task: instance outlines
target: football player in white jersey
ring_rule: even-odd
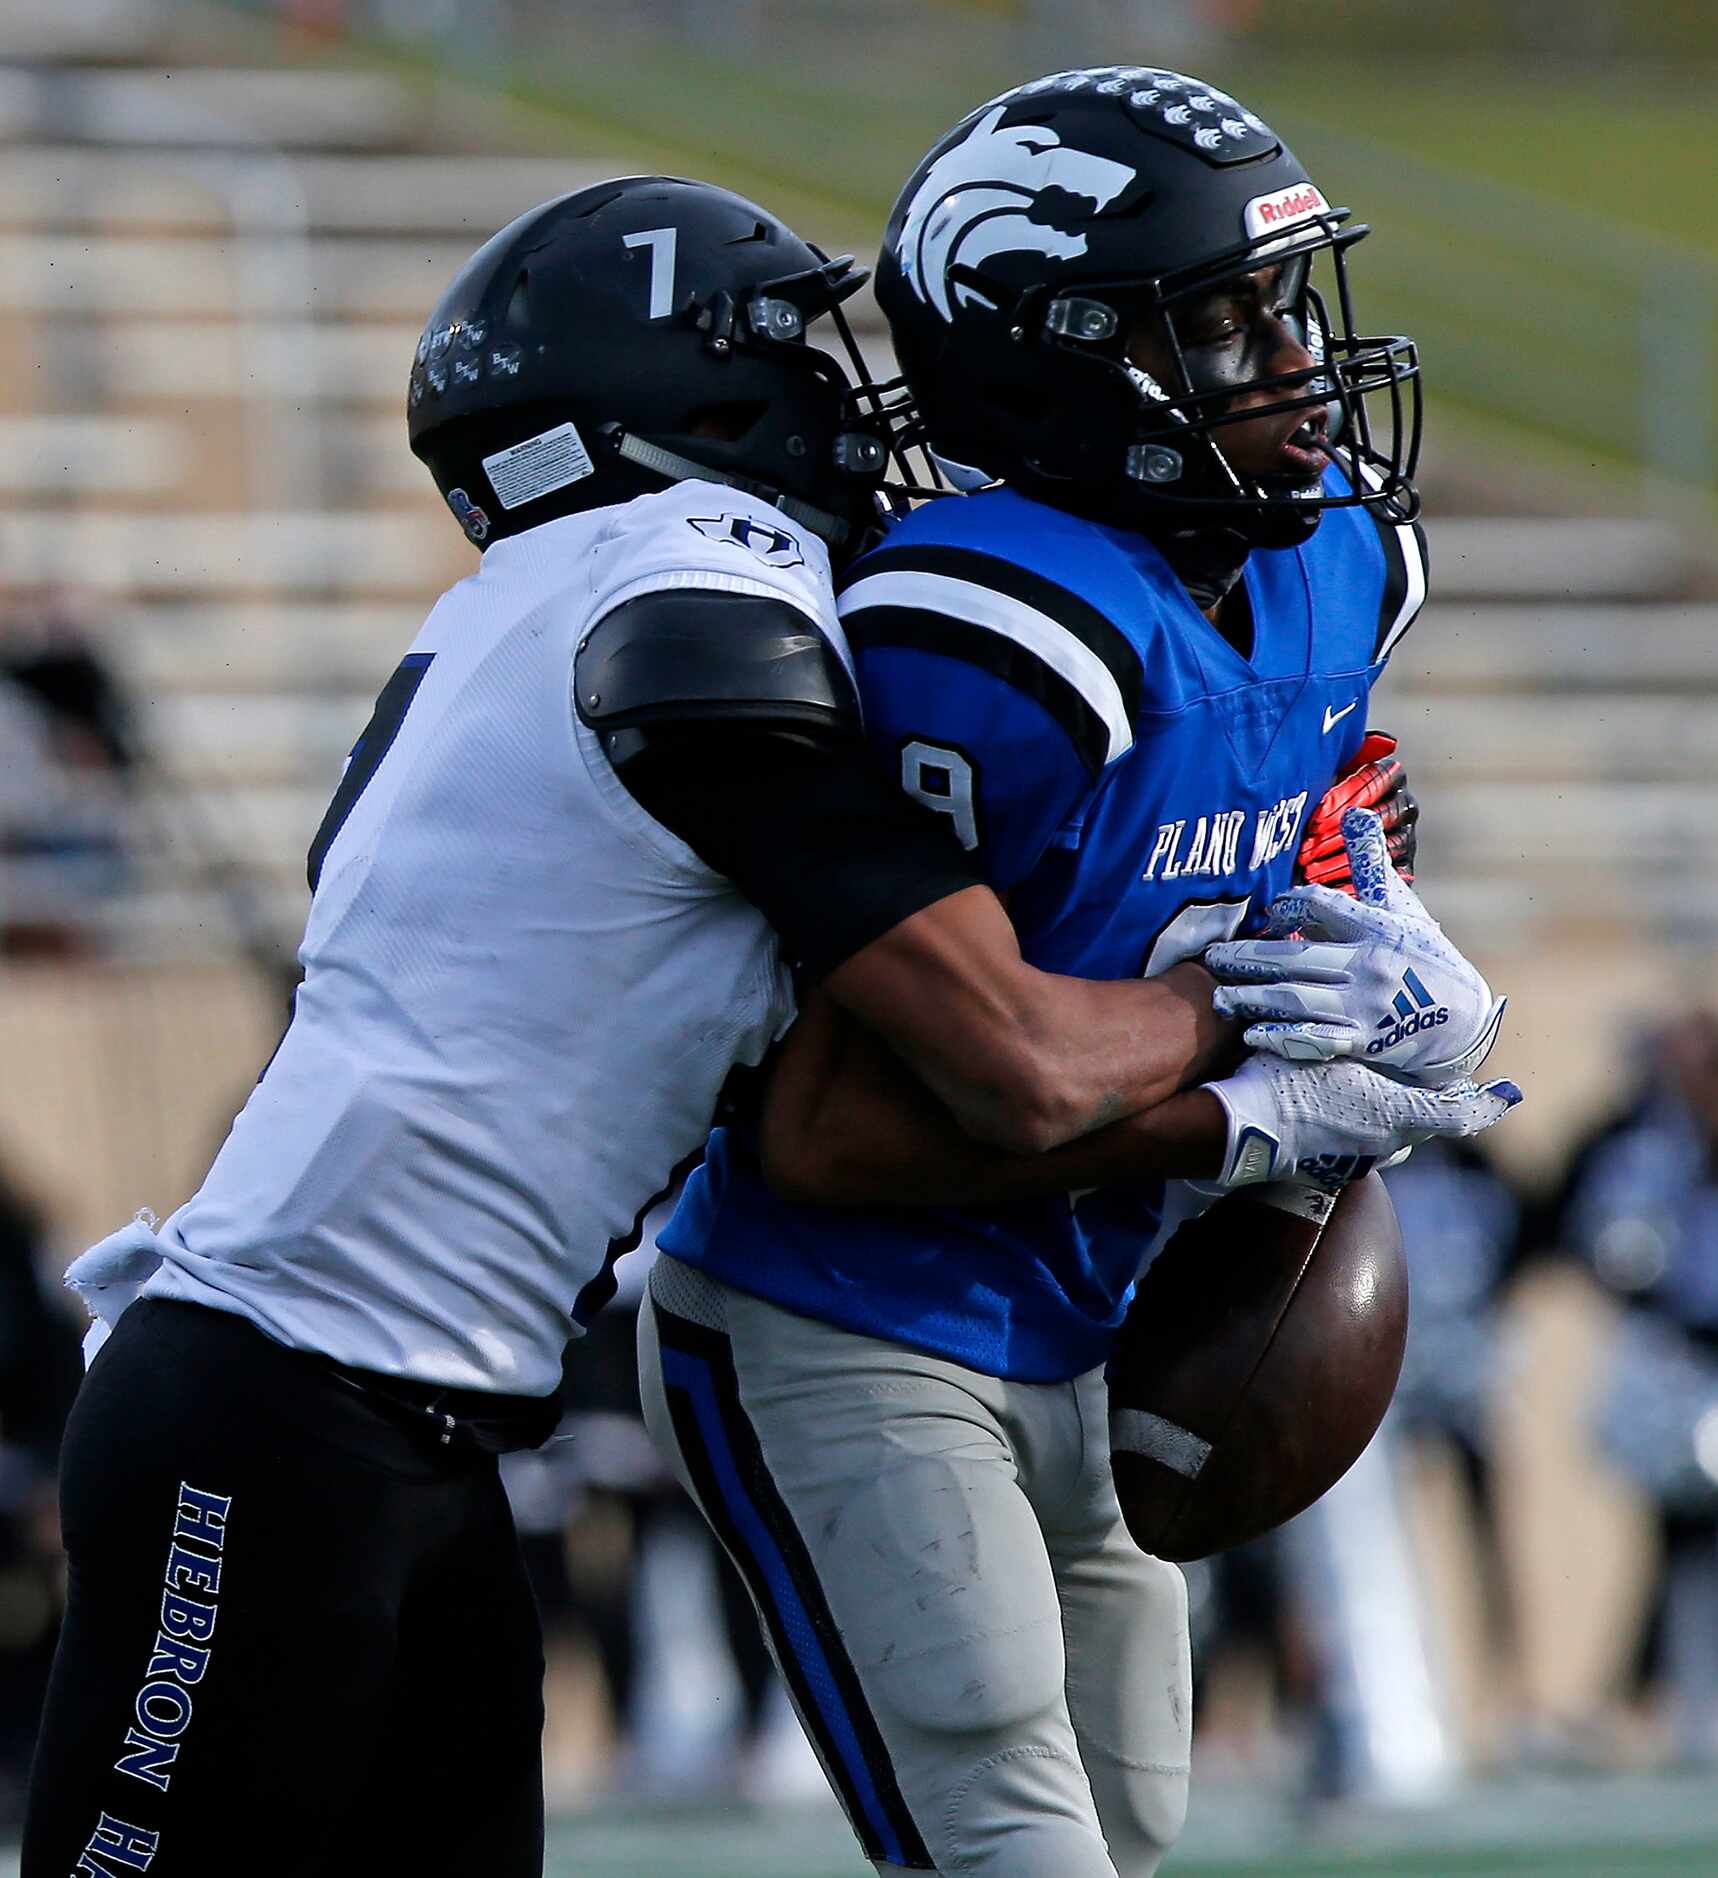
[[[731,1071],[758,1063],[793,1015],[789,959],[887,1039],[976,1138],[1020,1150],[1046,1148],[1154,1104],[1212,1068],[1231,1034],[1195,964],[1149,982],[1084,983],[1027,967],[1005,914],[945,825],[869,768],[830,578],[873,519],[886,451],[840,367],[806,337],[863,279],[748,202],[703,184],[634,177],[554,200],[501,231],[462,271],[431,318],[409,378],[411,440],[483,562],[439,601],[380,696],[314,840],[296,1013],[198,1193],[160,1226],[144,1215],[73,1266],[101,1342],[70,1422],[61,1472],[70,1597],[36,1762],[22,1863],[27,1878],[68,1873],[535,1875],[542,1858],[540,1639],[495,1464],[498,1451],[541,1443],[554,1425],[562,1349],[609,1293],[612,1261],[704,1136]]]

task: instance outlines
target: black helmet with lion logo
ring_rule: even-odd
[[[876,285],[913,403],[904,436],[1047,502],[1125,525],[1225,526],[1264,546],[1304,537],[1326,507],[1367,504],[1395,522],[1415,515],[1420,396],[1418,352],[1410,338],[1360,336],[1354,325],[1346,252],[1369,231],[1331,204],[1274,131],[1224,92],[1183,74],[1133,65],[1062,73],[1012,89],[971,114],[938,142],[908,179],[888,223]],[[1219,286],[1271,268],[1273,305],[1311,364],[1275,374],[1244,345],[1202,345],[1186,313]],[[1223,451],[1226,424],[1305,408],[1304,446],[1323,475],[1266,478],[1238,473]],[[1130,341],[1144,329],[1156,334],[1169,373],[1150,374],[1129,356]]]

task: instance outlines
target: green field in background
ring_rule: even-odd
[[[1606,1878],[1657,1878],[1672,1872],[1683,1878],[1711,1878],[1718,1873],[1718,1839],[1648,1849],[1620,1844],[1561,1847],[1551,1852],[1516,1848],[1481,1849],[1465,1853],[1403,1854],[1351,1857],[1320,1854],[1307,1857],[1275,1857],[1239,1862],[1168,1861],[1161,1878],[1296,1878],[1573,1878],[1577,1874]]]
[[[1647,1847],[1618,1840],[1534,1849],[1502,1846],[1347,1854],[1335,1849],[1208,1858],[1193,1855],[1167,1860],[1161,1878],[1666,1878],[1713,1878],[1718,1872],[1718,1836]],[[839,1842],[845,1828],[831,1827],[817,1845],[797,1845],[779,1824],[738,1827],[714,1821],[620,1825],[613,1821],[594,1819],[559,1827],[552,1838],[546,1878],[868,1878],[870,1868]]]
[[[1421,1810],[1378,1807],[1310,1814],[1299,1807],[1290,1789],[1272,1780],[1196,1779],[1184,1849],[1165,1863],[1162,1878],[1665,1878],[1718,1878],[1718,1782],[1701,1769],[1661,1774],[1519,1773],[1471,1783],[1441,1804]],[[547,1878],[868,1878],[868,1869],[831,1804],[766,1811],[607,1805],[554,1825]]]
[[[1621,1845],[1560,1848],[1554,1852],[1496,1851],[1457,1855],[1348,1857],[1320,1854],[1305,1858],[1269,1856],[1243,1861],[1170,1860],[1161,1878],[1432,1878],[1660,1878],[1675,1872],[1681,1878],[1711,1878],[1718,1873],[1718,1839],[1646,1851]],[[868,1878],[869,1868],[850,1860],[822,1863],[771,1854],[769,1841],[725,1843],[696,1830],[677,1835],[643,1831],[619,1840],[610,1832],[591,1834],[563,1830],[553,1841],[545,1878]],[[0,1878],[17,1878],[17,1856],[0,1853]]]
[[[1302,1878],[1576,1878],[1577,1874],[1601,1878],[1661,1878],[1673,1872],[1681,1878],[1709,1878],[1718,1871],[1717,1840],[1648,1854],[1622,1847],[1594,1847],[1543,1854],[1504,1851],[1454,1860],[1399,1858],[1331,1861],[1269,1858],[1244,1863],[1172,1861],[1162,1869],[1162,1878]],[[574,1852],[547,1868],[547,1878],[857,1878],[868,1869],[848,1863],[826,1866],[761,1866],[748,1854],[731,1863],[712,1863],[710,1848],[688,1845],[677,1855],[654,1852],[641,1858],[623,1854],[619,1862],[592,1861]]]
[[[1289,1790],[1273,1780],[1196,1780],[1184,1851],[1166,1860],[1162,1878],[1668,1878],[1718,1878],[1718,1782],[1704,1769],[1665,1774],[1525,1773],[1473,1782],[1436,1807],[1351,1809],[1337,1814],[1307,1814]],[[870,1872],[831,1801],[780,1808],[611,1800],[552,1822],[545,1878],[869,1878]],[[0,1878],[17,1878],[16,1854],[0,1848]]]
[[[1163,1869],[1162,1878],[1461,1878],[1666,1878],[1713,1878],[1718,1872],[1718,1838],[1646,1850],[1621,1844],[1560,1847],[1553,1851],[1485,1850],[1456,1854],[1349,1856],[1326,1853],[1231,1860],[1171,1859]],[[545,1878],[868,1878],[870,1868],[852,1858],[821,1859],[781,1848],[779,1835],[759,1830],[745,1836],[689,1826],[679,1829],[561,1828],[552,1838]],[[0,1878],[17,1878],[17,1857],[0,1852]]]
[[[1241,50],[1201,74],[1243,98],[1293,140],[1297,129],[1354,135],[1472,178],[1532,188],[1586,213],[1718,253],[1712,182],[1718,169],[1718,73],[1672,89],[1651,77],[1508,66],[1494,62],[1251,56]],[[704,44],[591,43],[585,61],[540,60],[503,78],[517,97],[555,110],[595,155],[678,154],[693,172],[712,171],[787,203],[860,214],[871,227],[895,194],[909,164],[941,131],[996,90],[1029,77],[980,33],[966,47],[942,37],[906,53],[882,49],[830,58],[733,59]],[[1130,43],[1094,52],[1094,57],[1149,58],[1149,49]]]

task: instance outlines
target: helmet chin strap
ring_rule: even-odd
[[[616,425],[607,427],[605,433],[621,459],[670,481],[701,480],[724,484],[759,497],[839,549],[847,546],[855,534],[851,523],[816,506],[751,479],[695,461],[628,432]]]
[[[1262,501],[1252,506],[1235,502],[1234,488],[1244,488],[1213,437],[1199,439],[1230,478],[1231,487],[1223,490],[1222,498],[1234,505],[1220,517],[1174,517],[1165,502],[1138,525],[1166,559],[1201,611],[1210,612],[1235,585],[1252,550],[1293,548],[1309,538],[1318,525],[1319,516]]]
[[[1202,613],[1207,612],[1220,603],[1240,578],[1253,544],[1235,529],[1225,526],[1185,527],[1165,526],[1156,518],[1142,530],[1158,549]]]

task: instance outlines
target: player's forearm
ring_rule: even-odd
[[[1158,1107],[1174,1095],[1231,1068],[1241,1052],[1238,1027],[1219,1016],[1213,1007],[1214,980],[1199,963],[1188,961],[1150,979],[1103,982],[1037,974],[1029,1013],[1041,1050],[1049,1059],[1069,1141],[1111,1122]]]
[[[983,1143],[1022,1153],[1045,1152],[1158,1103],[1225,1068],[1235,1053],[1235,1029],[1212,1011],[1210,978],[1190,963],[1148,980],[1087,981],[1042,972],[1024,963],[1004,909],[989,891],[973,888],[926,908],[832,971],[824,982],[833,998],[888,1041],[967,1133]]]
[[[801,1203],[840,1206],[1000,1205],[1016,1199],[1158,1177],[1208,1178],[1220,1169],[1226,1136],[1226,1121],[1216,1099],[1200,1089],[1172,1095],[1149,1109],[1047,1152],[1023,1155],[977,1141],[874,1039],[822,1001],[811,1002],[783,1052],[766,1099],[761,1133],[765,1175],[782,1196]]]
[[[926,1123],[914,1129],[858,1130],[848,1121],[807,1159],[766,1161],[766,1174],[776,1192],[797,1203],[837,1207],[1000,1207],[1014,1201],[1159,1178],[1214,1179],[1221,1169],[1227,1127],[1219,1102],[1200,1088],[1044,1154],[1024,1156],[986,1147],[946,1123],[940,1135]]]
[[[958,1047],[948,1052],[902,1047],[903,1057],[964,1130],[978,1142],[1014,1152],[1037,1154],[1059,1149],[1120,1120],[1154,1108],[1204,1078],[1228,1056],[1233,1031],[1212,1010],[1212,982],[1200,967],[1189,965],[1153,981],[1086,982],[1033,972],[1010,1008],[960,1033]],[[947,1006],[942,1020],[955,1029]]]

